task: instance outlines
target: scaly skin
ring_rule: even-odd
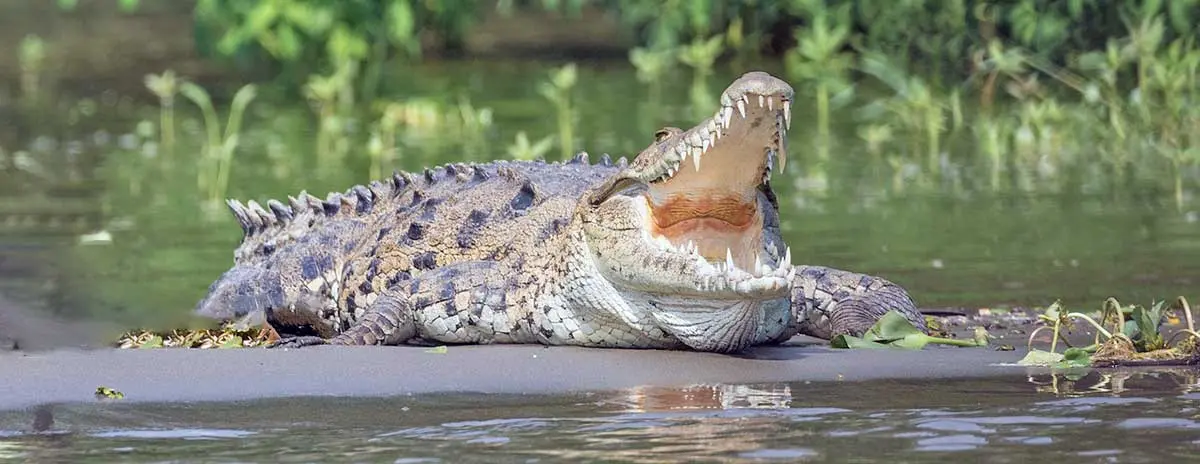
[[[860,334],[890,309],[898,309],[925,331],[924,320],[903,288],[880,278],[817,266],[792,266],[790,251],[779,235],[778,204],[769,184],[770,174],[786,162],[786,127],[790,122],[791,86],[765,73],[747,73],[724,90],[717,114],[686,131],[667,127],[632,161],[588,163],[586,153],[564,163],[500,161],[477,165],[453,164],[426,170],[420,175],[402,174],[320,200],[304,193],[285,204],[229,203],[246,235],[235,253],[235,265],[212,285],[196,311],[223,320],[261,312],[283,339],[277,346],[297,347],[325,343],[354,345],[420,343],[519,343],[736,352],[755,345],[781,342],[800,332],[827,339],[839,333]]]

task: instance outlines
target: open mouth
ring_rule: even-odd
[[[740,271],[755,277],[772,275],[790,263],[790,257],[768,256],[763,251],[763,215],[759,203],[759,187],[768,182],[776,166],[782,171],[786,161],[786,134],[790,121],[790,109],[793,91],[786,83],[763,73],[749,73],[733,83],[722,95],[720,108],[714,116],[687,131],[669,129],[659,133],[660,138],[669,147],[654,172],[658,177],[650,181],[645,193],[651,238],[669,251],[695,254],[711,262],[721,264],[725,272]]]

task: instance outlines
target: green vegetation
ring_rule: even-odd
[[[259,327],[240,327],[232,323],[226,323],[215,329],[178,329],[167,331],[136,330],[125,333],[114,343],[115,347],[125,349],[182,348],[213,349],[224,349],[262,346],[278,338],[272,330]]]
[[[1030,352],[1020,363],[1024,365],[1047,366],[1058,368],[1081,368],[1097,366],[1170,365],[1194,364],[1200,360],[1200,352],[1197,348],[1200,336],[1196,330],[1190,306],[1185,297],[1177,298],[1178,310],[1186,320],[1186,328],[1179,329],[1168,339],[1162,331],[1169,307],[1164,301],[1157,302],[1148,308],[1137,305],[1122,306],[1115,298],[1107,298],[1097,319],[1079,312],[1067,312],[1058,301],[1049,306],[1039,318],[1045,325],[1029,334]],[[1063,333],[1070,330],[1073,320],[1084,321],[1097,331],[1090,345],[1080,347],[1072,346]],[[1042,330],[1053,330],[1049,351],[1031,348],[1033,340]],[[1057,345],[1060,340],[1069,346],[1064,352],[1057,352]],[[1175,346],[1169,342],[1183,337]]]
[[[354,109],[375,105],[384,66],[412,66],[431,47],[455,50],[490,7],[506,16],[539,9],[556,11],[568,20],[579,20],[588,11],[613,15],[638,41],[628,56],[654,107],[662,97],[662,81],[680,65],[691,68],[693,115],[707,114],[716,101],[709,84],[717,65],[727,58],[737,69],[777,56],[800,94],[796,111],[813,112],[816,124],[801,129],[793,149],[809,157],[805,172],[816,180],[826,177],[830,153],[863,150],[892,174],[893,189],[985,188],[994,191],[1109,189],[1132,181],[1164,184],[1182,209],[1200,168],[1199,50],[1196,45],[1200,0],[1112,2],[1095,0],[990,2],[962,0],[795,0],[775,2],[739,1],[619,0],[428,2],[409,0],[358,0],[354,1],[278,0],[255,2],[201,0],[194,9],[203,49],[237,60],[264,58],[278,66],[280,84],[297,83],[319,113],[318,151],[339,160],[352,146],[396,147],[381,134],[396,132],[395,121],[378,125],[371,138],[356,137],[345,130],[364,114]],[[568,63],[538,89],[552,103],[560,159],[580,149],[575,130],[579,115],[570,98],[580,72]],[[836,123],[853,123],[863,148],[834,133]],[[382,162],[375,162],[370,172],[381,172]]]
[[[912,349],[921,349],[930,344],[937,344],[962,347],[986,347],[988,343],[988,336],[985,330],[979,329],[972,340],[965,340],[932,336],[924,333],[909,321],[899,312],[893,310],[888,312],[860,337],[845,335],[835,336],[831,341],[831,345],[835,348],[876,349],[887,348]]]

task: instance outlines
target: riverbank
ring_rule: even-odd
[[[287,397],[375,397],[410,394],[455,392],[541,394],[621,389],[643,386],[684,386],[697,384],[808,381],[861,381],[881,379],[976,377],[1026,372],[1012,365],[1024,355],[1023,351],[1000,352],[980,349],[932,349],[914,351],[836,350],[803,344],[758,348],[738,356],[676,351],[597,349],[531,346],[451,346],[442,353],[419,347],[314,347],[296,350],[239,349],[229,350],[193,350],[175,349],[125,350],[111,349],[0,353],[0,367],[6,378],[0,385],[0,410],[20,409],[46,403],[93,402],[96,388],[102,386],[123,392],[125,402],[171,402],[224,401]]]

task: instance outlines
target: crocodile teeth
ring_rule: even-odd
[[[767,99],[767,106],[768,110],[773,112],[774,110],[774,99],[773,97]]]
[[[727,247],[726,254],[726,258],[725,265],[729,268],[731,269],[736,267],[732,258],[731,249]]]
[[[792,260],[790,246],[787,246],[785,252],[784,256],[783,261],[786,265],[791,266]]]
[[[758,99],[759,107],[761,107],[765,106],[765,102],[766,98],[762,95],[758,95]]]
[[[737,108],[742,118],[746,118],[746,110],[745,108],[746,104],[746,100],[744,96],[743,98],[737,101]]]
[[[701,161],[702,153],[696,153],[692,158],[693,163],[694,167],[697,172],[700,170],[701,166]]]
[[[722,109],[722,123],[725,129],[728,130],[731,124],[731,119],[733,115],[733,107],[726,107]]]
[[[790,114],[791,102],[788,100],[783,100],[783,107],[784,117],[787,129],[791,130],[790,129],[791,121],[791,112]]]

